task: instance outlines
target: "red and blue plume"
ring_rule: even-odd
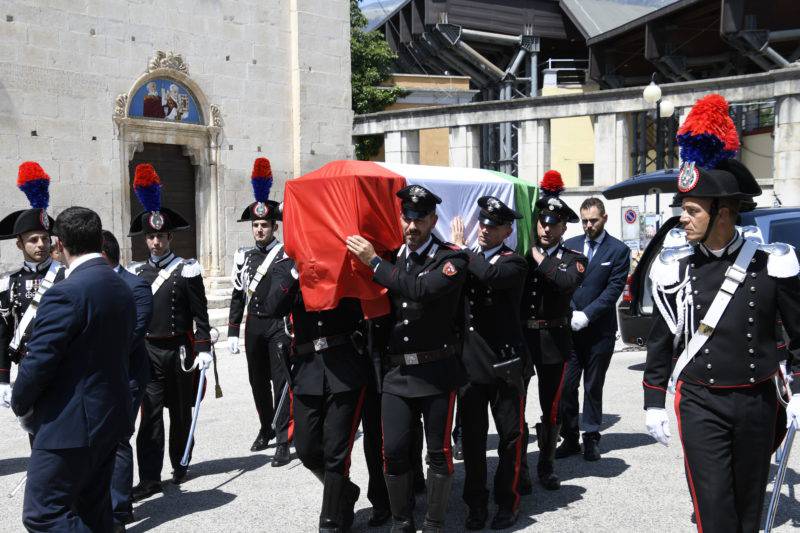
[[[160,178],[151,164],[144,163],[136,166],[133,184],[134,191],[137,197],[146,211],[157,212],[161,210],[161,185]]]
[[[17,182],[17,186],[26,196],[32,208],[46,209],[49,205],[49,190],[50,178],[38,163],[30,161],[26,161],[19,166]]]
[[[540,183],[540,189],[545,195],[552,196],[558,196],[565,188],[561,174],[555,170],[547,170],[545,173]]]
[[[273,182],[270,161],[266,158],[260,157],[255,159],[251,176],[251,182],[256,202],[265,203],[267,202]]]
[[[711,94],[697,100],[677,134],[677,141],[680,147],[680,157],[683,162],[694,162],[697,166],[709,169],[714,168],[723,160],[733,158],[740,146],[739,137],[732,119],[729,114],[729,105],[725,98],[718,94]]]

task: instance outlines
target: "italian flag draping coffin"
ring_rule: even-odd
[[[342,297],[360,298],[366,316],[373,317],[387,313],[389,309],[384,289],[371,281],[371,271],[346,251],[345,240],[346,236],[358,234],[371,241],[380,255],[401,247],[402,233],[400,223],[400,202],[394,193],[409,184],[421,184],[442,198],[442,203],[437,210],[439,218],[435,232],[444,242],[450,239],[449,224],[453,217],[460,215],[464,219],[468,245],[477,239],[478,218],[477,198],[486,195],[495,196],[522,214],[507,243],[521,252],[529,246],[532,206],[536,199],[537,188],[510,175],[481,169],[441,167],[346,160],[332,162],[315,171],[287,182],[284,199],[284,238],[287,253],[296,260],[300,277],[300,284],[306,307],[310,310],[322,310],[334,308]]]

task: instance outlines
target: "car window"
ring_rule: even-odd
[[[772,221],[770,225],[769,238],[769,242],[782,242],[790,244],[796,248],[800,248],[800,222],[800,218],[789,218],[785,219]]]

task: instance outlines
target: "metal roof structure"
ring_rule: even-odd
[[[578,28],[586,39],[590,39],[641,17],[656,10],[656,6],[651,6],[627,4],[605,0],[560,0],[560,6],[564,12]]]

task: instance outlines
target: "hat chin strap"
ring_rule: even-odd
[[[705,243],[709,237],[716,221],[719,213],[719,198],[713,198],[709,211],[710,215],[709,222],[706,230],[702,239],[698,242]]]

